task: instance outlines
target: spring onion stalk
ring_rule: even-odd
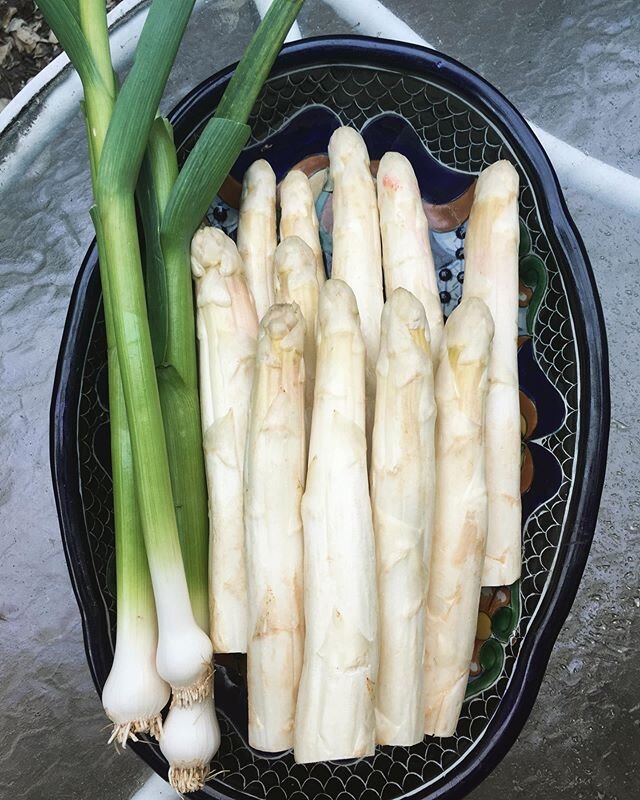
[[[313,252],[315,260],[318,285],[322,286],[326,278],[323,256],[319,235],[319,224],[316,212],[313,194],[308,177],[301,170],[292,170],[285,177],[280,186],[280,237],[281,241],[293,236],[298,236],[310,247]]]
[[[425,710],[425,733],[442,737],[451,736],[455,731],[466,689],[475,636],[487,531],[487,494],[485,474],[484,425],[488,380],[488,367],[494,328],[490,312],[479,298],[466,298],[452,313],[445,326],[435,387],[438,419],[436,438],[436,500],[434,533],[426,612],[424,674]]]
[[[435,494],[435,453],[434,432],[436,416],[433,373],[428,324],[423,306],[415,296],[403,288],[397,288],[385,303],[382,316],[380,352],[377,364],[377,388],[371,464],[371,499],[376,546],[380,659],[376,695],[376,739],[379,744],[410,746],[423,740],[424,731],[423,662],[425,623],[425,605],[431,549]]]
[[[371,176],[369,157],[365,143],[359,133],[348,127],[341,127],[334,132],[329,142],[330,172],[333,185],[333,242],[332,277],[344,280],[352,289],[356,298],[366,350],[366,364],[367,432],[369,441],[373,422],[376,378],[375,370],[380,338],[380,322],[383,300],[380,231],[375,184]]]
[[[109,740],[125,747],[129,738],[136,740],[138,734],[147,732],[158,738],[161,730],[161,712],[169,698],[169,686],[159,677],[155,663],[158,634],[155,607],[135,492],[131,446],[118,364],[111,310],[111,296],[106,280],[103,287],[108,354],[109,396],[117,586],[117,636],[113,663],[103,689],[102,698],[105,711],[114,724]],[[65,9],[45,2],[40,6],[62,42],[73,54],[83,82],[92,181],[95,186],[97,166],[115,100],[116,90],[111,64],[104,4],[86,1],[79,4],[73,17],[65,16]],[[94,213],[100,262],[106,259],[103,237],[98,218]]]
[[[150,323],[167,446],[172,487],[182,554],[192,608],[197,623],[205,631],[209,631],[208,586],[208,501],[204,469],[199,411],[191,280],[189,271],[177,269],[178,264],[164,259],[160,234],[161,219],[178,174],[177,160],[171,127],[167,120],[158,117],[152,127],[137,192],[145,236],[146,284],[150,313]],[[169,762],[169,783],[181,793],[202,788],[209,770],[209,764],[220,743],[220,733],[215,711],[212,678],[208,695],[187,707],[172,704],[159,737],[160,748]]]
[[[354,292],[342,280],[327,280],[320,294],[316,385],[306,488],[302,504],[305,563],[304,567],[305,641],[303,669],[299,688],[294,733],[294,757],[299,763],[373,755],[375,744],[374,701],[378,659],[377,630],[377,603],[374,541],[367,471],[365,424],[365,349]]]
[[[205,631],[209,631],[208,588],[208,502],[202,444],[197,375],[197,362],[191,274],[179,264],[164,257],[160,232],[161,220],[178,175],[178,165],[171,126],[166,119],[157,118],[151,129],[138,195],[145,237],[146,287],[150,313],[150,323],[171,479],[172,490],[182,554],[193,612],[197,623]],[[153,320],[151,308],[159,319]]]
[[[114,660],[102,692],[102,701],[106,714],[114,724],[109,741],[125,747],[129,738],[136,740],[138,734],[147,732],[158,739],[162,728],[161,712],[169,700],[170,686],[160,678],[155,664],[158,636],[155,604],[135,494],[132,454],[123,395],[110,320],[110,299],[108,291],[102,291],[107,325],[110,425],[114,511],[117,595],[117,628]],[[97,227],[99,253],[103,237]]]
[[[396,152],[387,152],[380,161],[377,176],[377,190],[382,244],[384,280],[387,297],[398,287],[402,287],[413,293],[424,306],[431,336],[431,349],[435,367],[437,363],[444,321],[436,280],[435,268],[429,240],[429,228],[414,170],[406,157]]]
[[[197,332],[199,347],[202,430],[209,498],[210,537],[209,544],[210,629],[215,652],[247,652],[247,596],[245,550],[243,484],[244,458],[251,390],[253,380],[258,322],[253,301],[244,276],[242,260],[233,241],[218,229],[207,227],[195,233],[191,250],[191,263],[196,286]]]
[[[282,241],[277,247],[275,257],[275,290],[276,302],[281,303],[295,302],[300,308],[305,323],[304,351],[305,383],[304,387],[307,442],[310,434],[314,397],[316,361],[316,334],[319,292],[319,287],[313,251],[302,239],[296,236],[290,236]]]
[[[170,765],[168,777],[171,785],[180,795],[202,789],[209,773],[210,763],[220,744],[220,732],[212,697],[197,701],[188,707],[173,706],[164,724],[160,741],[161,750]]]
[[[247,664],[249,744],[261,751],[278,752],[292,747],[297,692],[302,666],[304,635],[303,586],[303,542],[301,503],[306,471],[306,449],[304,399],[304,368],[303,355],[305,324],[297,304],[273,305],[262,319],[258,335],[256,366],[249,420],[244,478],[245,488],[245,520],[249,609]]]
[[[243,261],[248,284],[254,299],[259,321],[274,301],[274,282],[273,275],[276,244],[276,181],[274,172],[267,161],[261,159],[254,162],[247,170],[243,180],[237,234],[238,250]]]
[[[518,203],[519,179],[515,168],[507,161],[499,161],[482,172],[477,181],[465,242],[465,276],[464,293],[466,297],[478,297],[487,304],[495,323],[495,338],[489,366],[489,391],[487,400],[486,453],[488,501],[488,530],[487,551],[482,579],[483,585],[494,586],[509,585],[519,578],[521,570],[521,503],[520,484],[521,438],[517,352],[519,275],[518,270],[519,228]]]

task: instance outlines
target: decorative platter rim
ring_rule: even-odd
[[[437,777],[401,795],[429,798],[462,798],[494,768],[514,742],[533,706],[553,645],[572,604],[589,554],[605,472],[610,406],[606,334],[595,282],[582,241],[568,211],[555,172],[535,135],[517,110],[488,82],[450,57],[418,46],[365,37],[333,36],[310,39],[285,46],[269,79],[316,67],[365,66],[427,79],[472,105],[500,135],[527,177],[541,225],[554,256],[564,262],[559,269],[567,300],[577,363],[577,428],[570,489],[561,528],[562,538],[515,661],[503,695],[487,725],[466,751]],[[87,352],[79,358],[76,341],[91,341],[100,299],[94,244],[83,261],[72,295],[57,365],[52,396],[50,438],[52,477],[65,554],[82,618],[87,659],[98,692],[105,681],[111,655],[110,634],[105,605],[93,565],[93,556],[88,537],[75,534],[85,526],[78,453],[69,456],[68,442],[77,441],[80,397]],[[188,94],[170,116],[179,142],[185,142],[201,122],[203,100],[213,108],[233,69],[233,65],[217,73]],[[141,742],[132,746],[156,771],[166,776],[166,765],[156,750]],[[216,781],[201,796],[245,798],[250,793]],[[574,476],[584,476],[577,488]]]

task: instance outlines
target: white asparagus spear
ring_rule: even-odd
[[[255,373],[246,449],[245,474],[245,519],[249,605],[249,626],[247,664],[250,745],[262,751],[276,752],[292,748],[296,700],[302,664],[304,636],[303,585],[303,542],[301,503],[306,471],[306,447],[304,405],[304,321],[297,304],[273,305],[263,318],[259,330]]]
[[[328,280],[320,293],[316,387],[306,489],[302,504],[305,555],[304,572],[305,627],[306,633],[303,670],[299,689],[294,732],[294,756],[298,763],[372,755],[375,748],[375,725],[374,702],[378,660],[375,555],[366,461],[364,370],[365,352],[354,294],[342,280]]]
[[[329,142],[330,172],[333,185],[333,240],[332,277],[345,281],[352,289],[356,298],[366,353],[367,432],[369,441],[373,422],[376,377],[375,366],[379,347],[381,314],[383,305],[380,229],[375,184],[370,172],[370,163],[366,146],[360,134],[348,127],[341,127],[334,132]]]
[[[518,268],[519,226],[518,203],[519,178],[515,168],[507,161],[499,161],[484,170],[478,178],[465,241],[465,272],[464,297],[479,297],[488,307],[495,323],[495,336],[489,367],[489,386],[486,422],[486,450],[488,505],[488,541],[482,580],[485,586],[509,585],[519,578],[521,571],[521,502],[520,483],[521,461],[521,431],[517,356],[519,279]]]
[[[298,236],[310,247],[314,255],[318,285],[322,286],[326,279],[322,250],[319,235],[319,224],[316,212],[313,194],[308,177],[301,170],[291,170],[285,177],[280,186],[280,205],[281,209],[280,226],[280,237],[281,241],[293,236]]]
[[[247,169],[243,181],[237,235],[238,250],[242,258],[247,282],[253,296],[259,321],[274,301],[273,274],[273,262],[276,245],[276,180],[274,172],[267,161],[261,159],[256,161]]]
[[[387,152],[380,161],[377,176],[377,190],[383,257],[383,271],[387,298],[399,286],[411,291],[424,306],[431,336],[432,357],[436,366],[444,322],[436,279],[435,268],[429,238],[429,228],[415,174],[409,160],[398,152]]]
[[[296,302],[303,316],[305,326],[304,347],[305,383],[305,410],[307,437],[307,445],[310,433],[314,397],[316,362],[316,333],[319,293],[320,286],[317,279],[313,252],[302,239],[296,236],[291,236],[277,245],[275,257],[275,294],[277,303]]]
[[[243,505],[243,468],[249,404],[253,378],[258,324],[254,304],[244,276],[242,261],[234,243],[220,230],[207,227],[197,232],[192,243],[192,270],[196,280],[197,319],[202,425],[209,499],[210,539],[209,549],[210,623],[214,653],[246,652],[247,636],[247,608]]]
[[[436,410],[428,324],[423,306],[413,294],[399,287],[391,295],[383,309],[380,351],[377,364],[377,388],[371,464],[371,497],[376,546],[379,623],[380,662],[376,692],[376,739],[379,744],[411,746],[422,740],[424,732],[423,661],[425,624],[424,608],[431,550],[435,492],[435,458],[434,433]]]
[[[487,528],[487,495],[485,477],[484,420],[488,381],[488,365],[494,328],[490,312],[481,300],[473,298],[463,300],[445,324],[435,388],[437,407],[436,454],[436,509],[425,627],[425,732],[430,735],[449,736],[454,733],[465,694],[476,629]]]

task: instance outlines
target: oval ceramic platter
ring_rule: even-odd
[[[462,797],[489,772],[514,741],[534,702],[553,643],[568,612],[580,580],[592,538],[604,474],[609,414],[607,356],[602,314],[584,248],[570,218],[548,160],[525,121],[497,91],[462,65],[433,51],[374,39],[337,37],[303,41],[284,49],[252,113],[252,138],[209,210],[209,221],[235,235],[240,182],[245,169],[256,157],[268,159],[280,180],[293,165],[307,171],[314,185],[328,272],[331,264],[331,186],[327,176],[327,141],[335,128],[346,123],[360,130],[367,143],[375,172],[377,161],[388,149],[403,152],[414,163],[431,229],[431,238],[444,313],[450,313],[463,293],[465,228],[477,173],[501,157],[512,161],[520,174],[520,372],[522,435],[523,562],[522,580],[512,586],[483,589],[466,700],[455,736],[447,739],[429,738],[414,747],[380,747],[371,759],[297,766],[291,752],[268,757],[247,745],[247,705],[244,657],[222,655],[217,664],[215,690],[223,741],[212,766],[213,776],[200,796],[278,800],[308,798],[350,800]],[[111,665],[115,626],[115,587],[105,338],[96,255],[93,247],[86,257],[73,294],[59,359],[52,405],[52,469],[64,545],[83,620],[88,660],[97,688],[101,689]],[[231,72],[226,69],[195,89],[171,115],[180,156],[184,158],[214,110]],[[164,777],[168,768],[156,745],[145,741],[132,746]]]

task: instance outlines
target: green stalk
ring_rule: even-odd
[[[72,7],[74,15],[78,20],[97,70],[107,89],[115,100],[116,89],[109,43],[109,36],[106,17],[106,3],[93,0],[65,0],[68,6]],[[109,118],[113,110],[113,105],[109,109]]]
[[[37,0],[37,4],[41,11],[46,21],[79,74],[84,89],[90,81],[100,83],[100,75],[87,41],[80,26],[78,4],[73,0]]]
[[[136,192],[136,196],[144,231],[145,278],[149,324],[156,368],[166,363],[169,319],[169,304],[166,274],[160,239],[160,227],[161,209],[166,205],[166,196],[171,190],[177,175],[177,159],[172,136],[163,136],[160,129],[169,122],[161,118],[156,118],[152,127],[146,154],[141,169]],[[169,152],[165,152],[167,148],[166,141],[169,140]]]
[[[238,65],[216,111],[216,117],[223,117],[242,122],[246,122],[287,34],[296,18],[305,0],[275,0],[267,12]]]
[[[132,453],[116,348],[111,296],[108,280],[105,245],[98,214],[92,209],[100,260],[108,354],[108,371],[113,492],[114,498],[114,523],[116,543],[117,618],[119,631],[126,634],[121,626],[135,625],[135,616],[141,614],[155,618],[155,607],[146,554],[136,499]],[[80,23],[100,77],[100,81],[87,81],[84,91],[93,186],[95,191],[97,170],[114,104],[116,91],[111,63],[105,5],[98,0],[80,0],[78,11]]]
[[[96,197],[105,239],[109,283],[113,300],[112,310],[116,342],[132,443],[138,500],[156,597],[162,590],[160,583],[162,570],[170,563],[178,570],[181,559],[164,430],[147,314],[133,192],[157,107],[193,5],[193,0],[154,0],[140,37],[134,63],[117,99],[100,161],[96,190]]]
[[[208,207],[247,141],[251,130],[246,124],[252,109],[286,36],[305,0],[275,0],[259,26],[237,67],[212,118],[206,126],[183,166],[170,198],[162,223],[163,250],[172,242],[182,241],[188,244],[207,211]]]
[[[156,371],[166,437],[173,496],[183,558],[191,602],[196,621],[207,632],[209,624],[208,591],[208,504],[201,435],[197,377],[195,363],[190,365],[188,355],[195,352],[191,277],[188,270],[166,269],[160,245],[160,221],[178,173],[178,167],[172,129],[167,120],[157,117],[152,127],[143,168],[144,179],[138,193],[145,235],[146,279],[151,331],[156,359]],[[154,326],[152,302],[159,310]]]
[[[135,615],[142,614],[155,617],[155,607],[135,492],[132,454],[122,385],[118,363],[113,325],[111,296],[108,283],[108,270],[101,266],[101,270],[108,353],[108,372],[113,493],[114,497],[114,523],[116,542],[117,620],[120,633],[127,634],[126,627],[135,625]],[[115,99],[115,87],[112,69],[104,4],[93,0],[80,0],[78,12],[81,26],[100,76],[100,81],[87,81],[84,92],[93,187],[95,187],[98,166]],[[92,209],[101,265],[106,262],[105,245],[97,213]]]
[[[100,260],[108,354],[108,373],[116,566],[117,638],[113,664],[105,684],[102,697],[105,709],[114,724],[111,738],[124,747],[131,736],[148,731],[157,737],[159,733],[162,708],[168,700],[169,688],[147,663],[157,644],[157,628],[155,604],[135,491],[133,460],[122,385],[118,363],[112,317],[112,306],[103,233],[95,206],[92,211]],[[92,183],[95,188],[99,162],[115,99],[116,90],[111,62],[105,6],[100,0],[82,0],[76,11],[101,80],[85,80],[85,100],[83,104],[86,116]],[[141,685],[135,686],[136,677]]]
[[[187,386],[173,366],[167,365],[159,369],[157,373],[161,404],[165,423],[165,430],[173,494],[182,554],[193,613],[197,623],[208,634],[209,628],[208,571],[208,503],[202,446],[198,391],[196,387]]]

